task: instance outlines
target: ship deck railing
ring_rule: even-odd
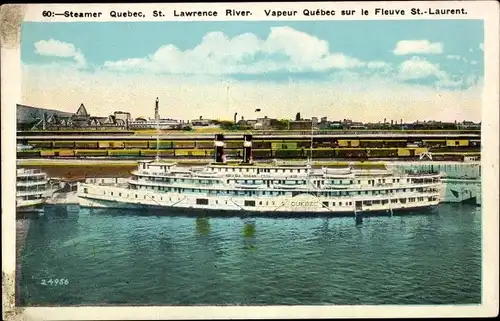
[[[439,191],[427,191],[425,192],[405,192],[389,193],[374,195],[352,195],[320,196],[319,199],[325,199],[329,201],[356,201],[369,202],[386,200],[403,199],[406,201],[400,203],[412,203],[408,199],[422,197],[426,198],[430,197],[436,199],[430,201],[427,199],[422,200],[425,202],[441,201]],[[222,192],[207,191],[206,193],[195,193],[189,192],[180,194],[198,195],[206,197],[235,197],[235,195],[229,195]],[[100,196],[105,195],[102,191],[90,189],[82,193],[80,192],[77,194],[90,196],[95,195]],[[280,199],[287,196],[281,195],[266,195],[259,198],[263,199]],[[128,190],[129,193],[140,192],[147,192],[148,190],[143,190],[139,189],[137,190]],[[246,195],[236,195],[241,197]],[[161,193],[157,191],[152,192]]]
[[[27,196],[35,196],[39,195],[41,196],[45,195],[46,191],[44,190],[36,190],[32,191],[16,191],[16,197]]]
[[[35,180],[17,181],[16,184],[18,186],[35,186],[48,184],[49,181],[46,179],[42,179],[44,180]]]
[[[33,169],[19,168],[21,169],[17,169],[17,174],[45,174],[39,169]]]
[[[220,189],[227,190],[231,190],[235,183],[229,184],[218,183],[216,184],[193,184],[171,183],[156,181],[130,179],[126,182],[135,186],[155,186],[171,188],[196,189],[200,188],[208,190],[216,190]],[[390,183],[385,186],[376,186],[369,184],[351,184],[347,185],[343,188],[339,188],[339,191],[354,191],[358,190],[365,191],[371,191],[395,189],[422,188],[428,188],[440,186],[442,182],[436,182],[430,183],[394,183]],[[320,188],[312,187],[306,183],[307,187],[302,190],[311,191],[332,191],[332,188]],[[266,188],[266,191],[280,191],[279,189],[274,187],[274,183],[271,186]]]

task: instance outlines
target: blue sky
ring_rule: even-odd
[[[483,41],[483,22],[479,20],[378,20],[374,21],[322,21],[306,22],[302,21],[260,22],[144,22],[40,23],[26,22],[22,26],[21,61],[33,73],[36,67],[48,66],[73,69],[80,73],[78,77],[98,77],[103,74],[119,77],[131,76],[166,78],[176,77],[185,81],[191,77],[203,78],[209,82],[222,82],[283,83],[298,82],[339,83],[377,81],[391,79],[397,85],[415,85],[454,91],[463,91],[482,82],[484,64]]]

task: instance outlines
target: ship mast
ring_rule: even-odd
[[[312,167],[312,162],[313,154],[312,156],[313,148],[313,139],[314,129],[313,122],[313,118],[311,115],[311,126],[310,149],[310,154],[308,158],[308,162]]]
[[[159,135],[160,131],[159,120],[159,101],[158,96],[156,100],[155,111],[156,129],[156,162],[159,162]]]

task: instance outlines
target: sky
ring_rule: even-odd
[[[160,101],[160,113],[162,117],[187,119],[204,118],[232,119],[235,112],[247,119],[266,116],[274,118],[293,118],[298,111],[305,117],[326,116],[330,119],[351,119],[369,122],[381,121],[385,118],[405,121],[426,120],[461,121],[466,120],[481,121],[482,92],[484,68],[484,33],[482,20],[381,20],[377,21],[346,21],[158,22],[90,22],[52,23],[24,22],[21,36],[22,104],[74,112],[82,102],[91,115],[106,116],[118,110],[131,112],[133,117],[153,117],[156,96]]]

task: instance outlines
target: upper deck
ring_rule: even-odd
[[[46,174],[38,169],[37,169],[20,168],[16,170],[16,175],[18,180],[27,179],[32,179],[34,180],[44,178],[46,177]]]
[[[199,182],[213,185],[226,182],[250,181],[250,184],[271,184],[277,182],[282,186],[288,182],[299,184],[312,182],[318,186],[334,182],[343,185],[354,184],[356,178],[358,185],[367,182],[373,186],[377,180],[379,184],[386,181],[399,182],[402,178],[407,184],[435,183],[441,178],[439,173],[425,173],[401,172],[396,174],[386,169],[354,169],[349,166],[337,168],[313,168],[309,166],[261,166],[246,164],[236,166],[224,164],[214,164],[203,167],[179,167],[174,162],[140,161],[137,170],[132,173],[136,177],[156,181],[158,176],[158,181],[181,182],[195,185]]]

